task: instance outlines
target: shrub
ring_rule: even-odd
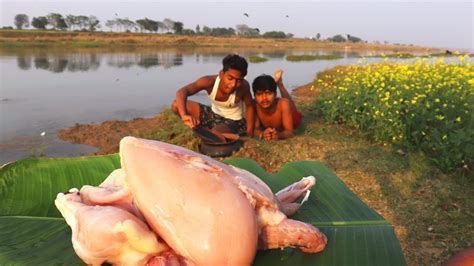
[[[319,75],[315,83],[321,90],[321,95],[316,104],[322,109],[326,119],[333,122],[345,123],[354,126],[367,133],[369,137],[376,141],[396,143],[409,150],[423,150],[439,168],[445,171],[450,171],[457,167],[472,169],[474,162],[474,68],[467,56],[460,56],[457,63],[445,63],[443,59],[439,59],[434,62],[427,59],[420,59],[414,64],[398,64],[387,62],[380,64],[338,67]]]

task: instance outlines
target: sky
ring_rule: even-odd
[[[425,0],[408,1],[382,0],[376,1],[372,0],[300,1],[278,0],[243,1],[227,0],[216,1],[198,0],[153,1],[149,0],[129,1],[95,0],[68,0],[54,1],[38,0],[34,1],[18,0],[0,0],[1,17],[0,26],[13,26],[14,15],[22,13],[28,15],[30,19],[37,16],[44,16],[52,12],[68,15],[95,15],[100,20],[104,30],[109,30],[104,25],[106,20],[113,19],[117,17],[135,20],[146,17],[155,20],[162,20],[167,18],[184,23],[185,28],[195,29],[196,25],[212,27],[233,27],[243,23],[262,32],[275,30],[293,34],[297,37],[315,37],[319,32],[324,39],[339,34],[349,34],[370,42],[375,41],[418,45],[450,49],[474,50],[473,43],[473,1]]]

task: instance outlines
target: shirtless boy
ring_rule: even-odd
[[[275,78],[268,75],[262,75],[254,79],[252,86],[255,99],[256,114],[254,135],[266,140],[275,139],[283,139],[293,136],[293,130],[301,124],[301,115],[297,110],[293,101],[283,84],[282,77],[282,70],[278,70],[275,74]],[[278,85],[282,98],[277,98],[275,93]]]

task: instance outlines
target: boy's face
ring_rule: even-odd
[[[220,71],[219,75],[222,83],[220,88],[224,93],[229,94],[234,92],[236,88],[238,88],[241,84],[244,78],[241,74],[241,72],[237,70],[229,68],[227,71]]]
[[[269,108],[271,107],[275,99],[276,93],[269,90],[260,90],[255,93],[255,100],[258,106],[264,109]]]

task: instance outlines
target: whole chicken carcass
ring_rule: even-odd
[[[257,247],[261,249],[291,247],[298,247],[305,252],[318,252],[324,249],[328,239],[318,229],[309,224],[290,219],[281,210],[286,210],[290,213],[295,212],[294,199],[314,185],[314,177],[305,179],[298,183],[283,190],[276,197],[264,182],[250,172],[224,164],[201,154],[176,146],[162,142],[129,137],[125,137],[120,144],[121,164],[126,176],[126,182],[134,197],[135,202],[150,226],[175,252],[198,265],[249,265],[253,261]]]
[[[122,169],[115,170],[99,187],[85,186],[80,191],[58,196],[56,204],[73,231],[73,246],[79,256],[88,264],[99,264],[103,262],[111,262],[117,264],[180,265],[250,265],[258,248],[263,249],[289,247],[298,247],[305,252],[320,252],[327,242],[327,238],[311,225],[286,218],[294,212],[302,205],[296,201],[305,194],[308,198],[310,188],[316,183],[314,177],[308,177],[285,188],[274,195],[268,186],[257,177],[249,172],[221,163],[210,158],[183,148],[161,142],[127,137],[121,141],[120,150]],[[158,244],[150,240],[150,232],[144,222],[152,229]],[[141,247],[138,252],[132,247]],[[124,228],[124,220],[129,226]]]

